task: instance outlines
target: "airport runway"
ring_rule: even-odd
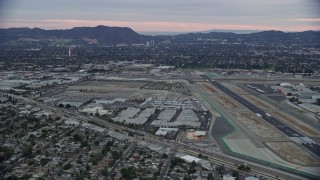
[[[314,141],[298,132],[290,127],[286,125],[279,120],[273,117],[261,109],[254,105],[230,90],[218,82],[211,79],[208,76],[204,75],[200,75],[205,79],[206,79],[212,84],[241,104],[269,123],[282,132],[295,142],[299,144],[313,154],[320,158],[320,145],[314,142]]]

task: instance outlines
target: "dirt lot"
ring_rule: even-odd
[[[309,153],[298,145],[292,142],[267,142],[265,144],[283,159],[286,161],[296,164],[304,166],[308,165],[309,166],[319,165],[319,159],[316,158],[316,157]]]
[[[107,97],[117,97],[133,99],[138,98],[138,99],[149,98],[150,96],[159,97],[171,97],[182,98],[189,97],[190,99],[190,96],[183,95],[180,93],[173,92],[161,90],[141,90],[140,87],[145,84],[143,83],[139,83],[133,82],[135,83],[115,82],[93,81],[86,81],[71,86],[63,93],[61,94],[67,94],[71,96],[84,96]]]
[[[275,109],[277,108],[268,103],[258,98],[253,95],[243,95],[242,97],[246,99],[252,103],[264,109]]]
[[[219,96],[215,96],[214,98],[219,101],[219,102],[223,104],[223,106],[227,107],[229,109],[233,109],[242,108],[242,106],[233,100],[227,97],[222,95],[217,95]]]
[[[276,111],[278,112],[271,112],[271,115],[275,115],[274,116],[279,118],[282,121],[295,129],[300,131],[305,135],[307,136],[318,137],[320,136],[320,132],[309,125],[306,124],[293,117],[290,115],[286,114],[282,112]]]
[[[205,82],[200,82],[196,84],[200,85],[203,90],[205,90],[206,93],[213,94],[219,93],[220,92],[211,85]]]
[[[79,89],[83,88],[90,89],[103,90],[107,88],[113,86],[111,87],[118,88],[139,88],[146,83],[133,83],[117,82],[113,82],[95,81],[84,81],[69,87],[69,89]]]
[[[257,117],[256,115],[249,112],[233,112],[232,114],[247,128],[257,136],[262,137],[281,137],[282,135],[281,133],[266,122],[263,120]]]
[[[133,82],[114,82],[94,81],[85,81],[68,87],[67,91],[76,91],[84,93],[95,93],[93,94],[100,93],[106,93],[111,96],[117,96],[126,98],[131,96],[136,97],[136,96],[140,97],[144,96],[145,97],[155,96],[157,97],[161,96],[170,97],[175,97],[180,98],[189,97],[190,99],[190,96],[181,94],[182,93],[163,90],[155,90],[141,89],[139,88],[146,84],[147,83]]]
[[[230,83],[222,83],[222,84],[232,91],[237,94],[247,94],[249,93],[239,87]]]

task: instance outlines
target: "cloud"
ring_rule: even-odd
[[[114,21],[92,20],[64,19],[47,19],[41,20],[19,19],[2,19],[1,22],[6,21],[6,23],[0,23],[1,27],[36,27],[48,29],[63,29],[76,27],[87,26],[91,27],[101,25],[111,26],[126,27],[130,27],[136,31],[174,31],[180,32],[201,31],[213,29],[225,29],[244,30],[248,29],[261,30],[276,30],[289,29],[292,31],[301,31],[313,29],[314,30],[320,30],[320,27],[314,26],[300,26],[289,25],[275,26],[261,25],[243,24],[239,23],[235,24],[222,23],[224,24],[202,23],[174,22],[170,21]]]
[[[299,21],[312,22],[320,22],[320,18],[300,18],[295,20]]]
[[[6,20],[0,21],[2,27],[15,26],[21,26],[40,27],[50,29],[59,28],[64,29],[73,26],[89,26],[101,24],[105,25],[128,26],[141,31],[148,31],[160,28],[166,31],[192,31],[200,29],[225,28],[246,29],[244,28],[267,29],[271,28],[283,30],[303,30],[307,27],[319,29],[319,27],[315,27],[320,17],[319,9],[320,5],[319,0],[272,0],[265,1],[249,0],[164,0],[53,0],[0,0],[5,3],[0,4],[0,17]],[[19,21],[13,19],[26,19]],[[69,21],[69,23],[63,22]]]

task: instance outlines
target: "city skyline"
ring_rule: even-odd
[[[0,28],[19,27],[36,27],[46,29],[65,29],[74,27],[103,25],[108,26],[112,26],[129,27],[138,32],[182,32],[203,31],[213,29],[254,30],[272,30],[293,31],[320,30],[320,13],[318,13],[319,2],[312,0],[308,1],[296,0],[283,0],[279,1],[273,0],[266,2],[259,2],[250,0],[242,1],[228,0],[224,2],[203,0],[195,2],[190,0],[178,1],[170,2],[166,0],[159,2],[155,1],[129,0],[116,1],[110,0],[104,1],[98,0],[92,1],[80,0],[76,1],[72,0],[66,2],[59,0],[53,2],[47,1],[32,0],[20,1],[16,0],[10,1],[1,1]]]

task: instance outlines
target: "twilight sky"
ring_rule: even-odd
[[[168,31],[179,32],[200,31],[213,29],[270,30],[270,29],[288,31],[320,30],[320,0],[0,0],[0,28],[17,27],[37,27],[47,29],[63,29],[82,26],[95,26],[99,25],[114,26],[123,26],[130,27],[138,32],[147,31],[160,31],[164,32]]]

